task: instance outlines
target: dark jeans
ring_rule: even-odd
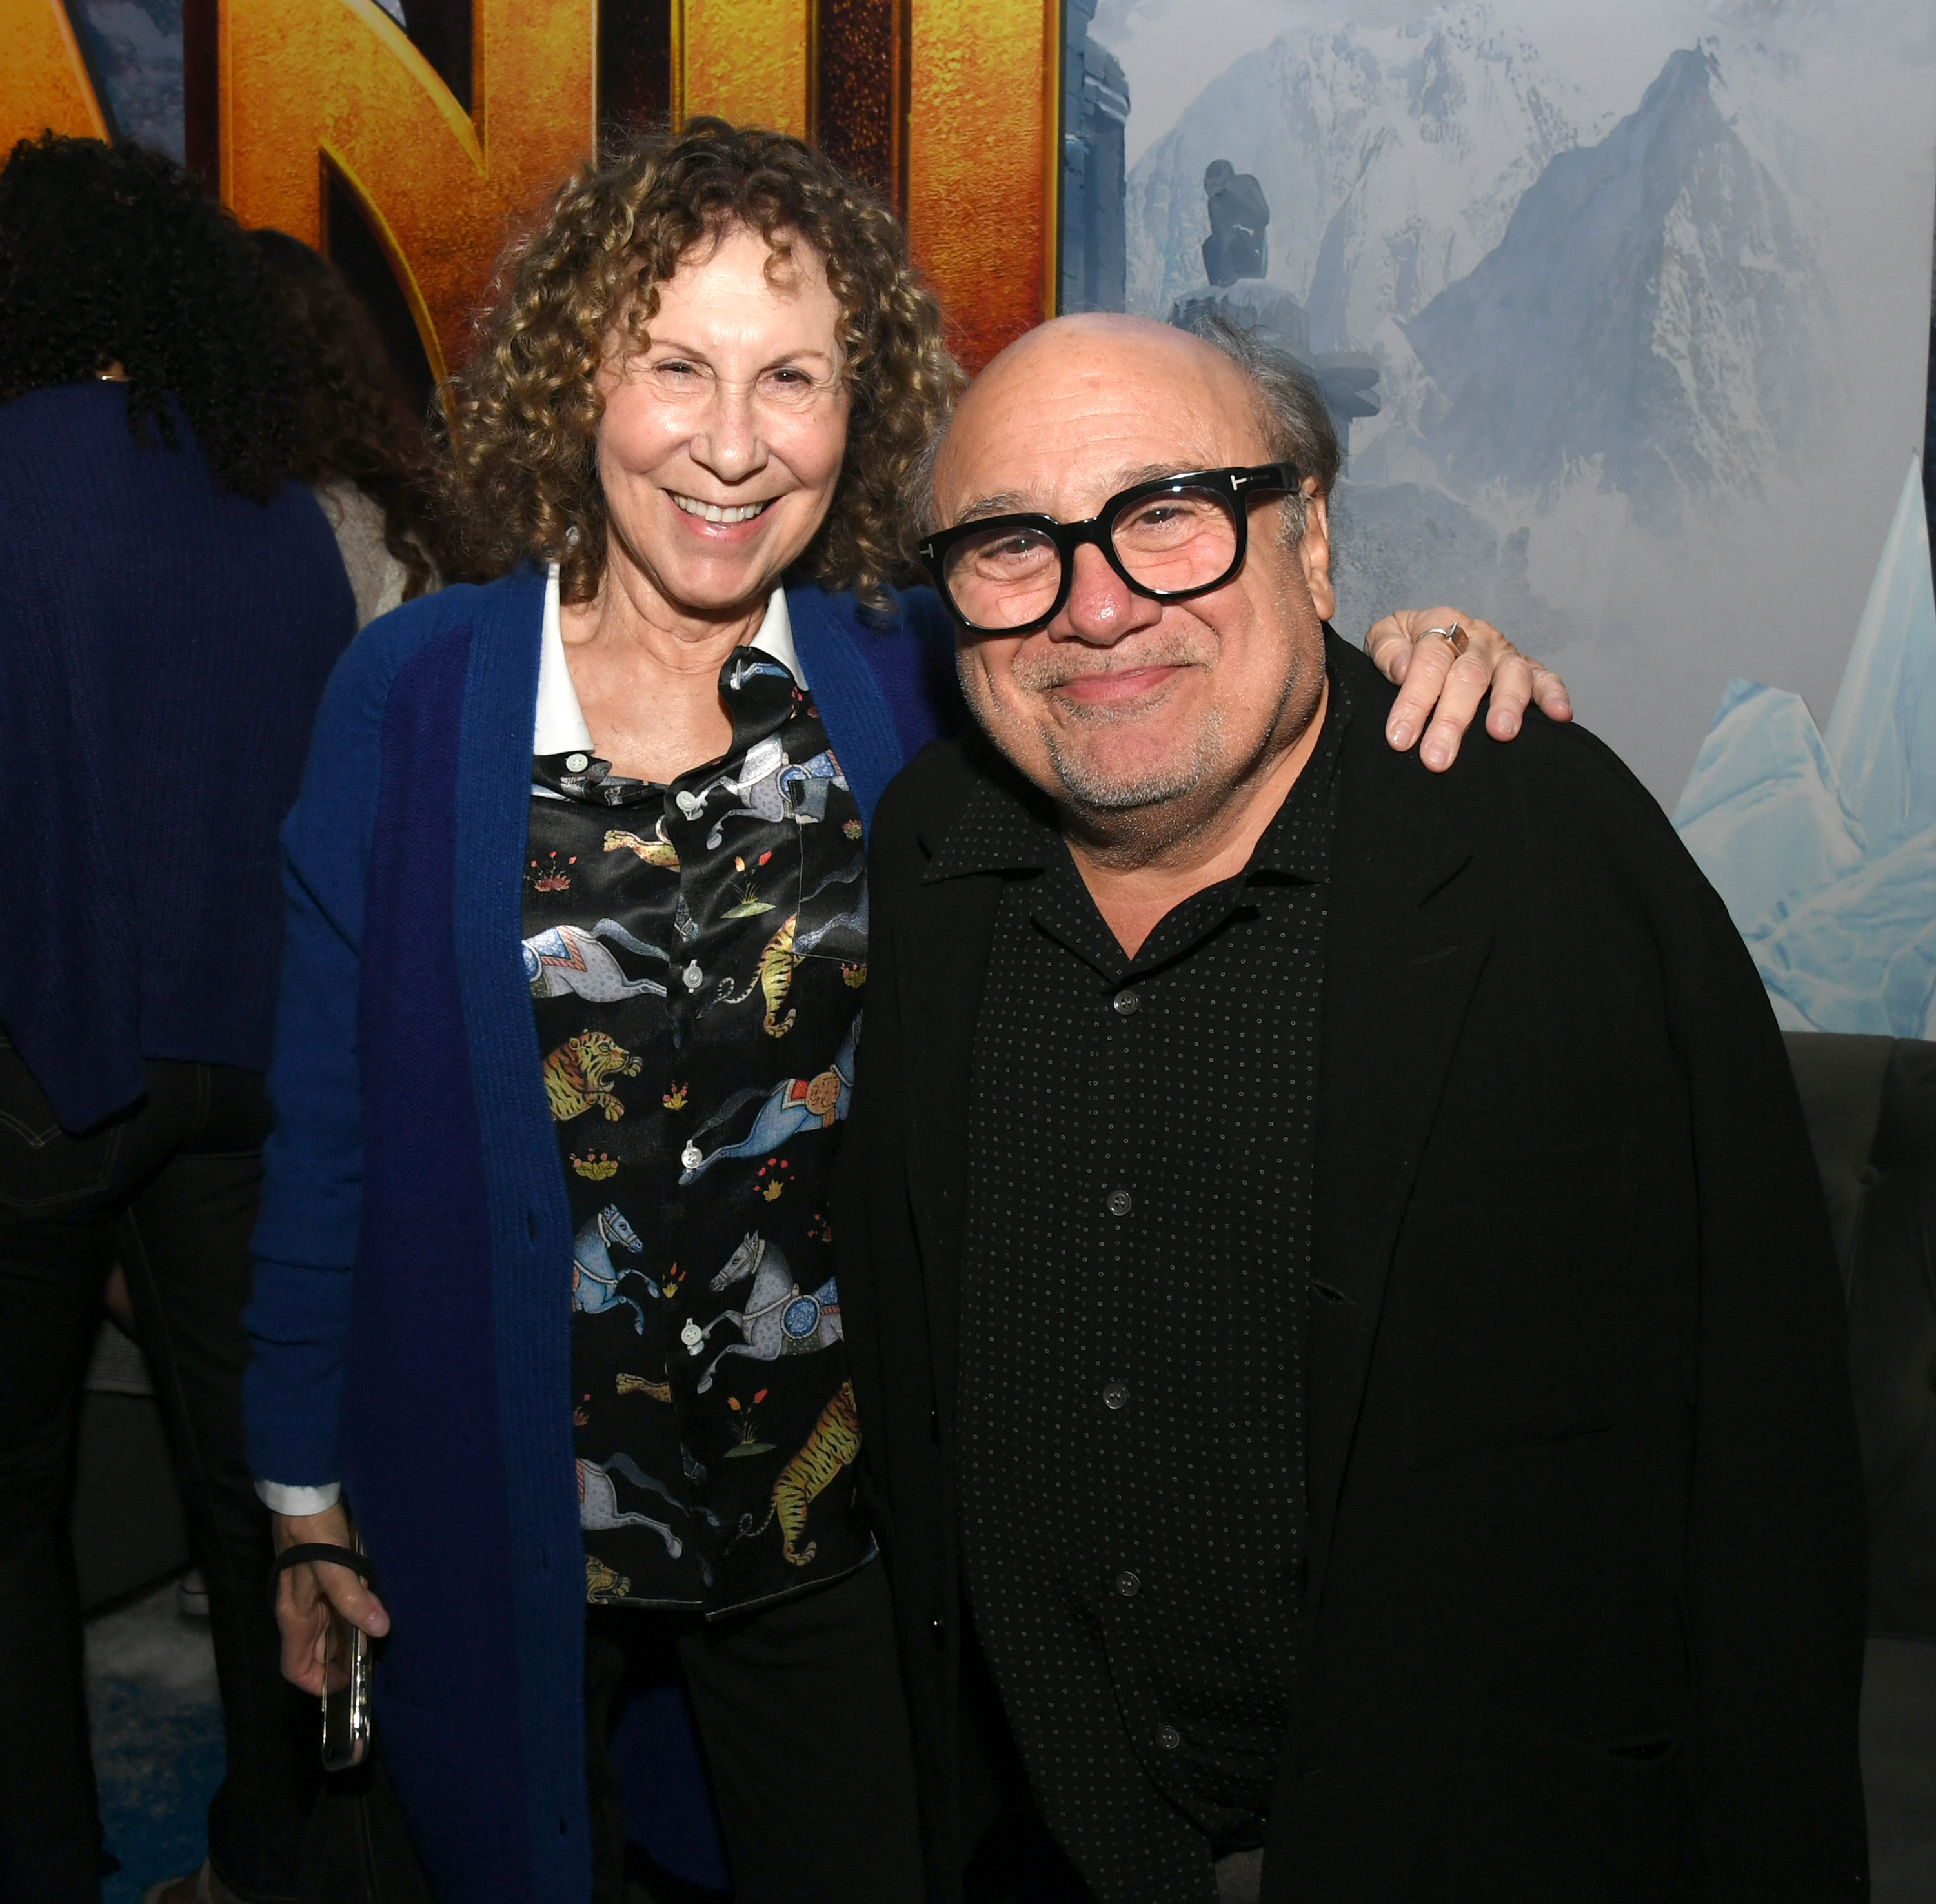
[[[67,1518],[78,1404],[110,1264],[120,1260],[176,1461],[193,1551],[206,1579],[225,1726],[228,1772],[209,1809],[208,1849],[222,1881],[252,1901],[294,1897],[298,1848],[319,1779],[316,1706],[280,1678],[278,1642],[265,1584],[271,1551],[267,1513],[256,1498],[242,1448],[241,1382],[248,1349],[241,1320],[251,1286],[248,1245],[257,1209],[268,1106],[259,1074],[189,1062],[150,1063],[148,1096],[139,1107],[80,1138],[63,1134],[16,1051],[0,1040],[0,1896],[23,1904],[91,1904],[99,1897],[100,1832],[83,1692],[81,1624]]]
[[[591,1609],[586,1627],[588,1768],[595,1861],[594,1904],[623,1904],[624,1825],[617,1782],[606,1750],[616,1697],[622,1687],[683,1675],[715,1788],[737,1904],[916,1904],[926,1893],[917,1818],[912,1748],[883,1567],[877,1562],[803,1597],[720,1621],[619,1608]]]

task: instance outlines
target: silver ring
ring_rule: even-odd
[[[1450,647],[1454,661],[1463,655],[1469,645],[1470,636],[1460,623],[1455,622],[1448,628],[1432,628],[1423,631],[1420,639],[1436,636],[1444,638]]]

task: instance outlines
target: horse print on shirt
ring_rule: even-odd
[[[525,973],[534,998],[555,997],[570,992],[591,1003],[610,1003],[643,994],[666,996],[666,985],[647,976],[630,979],[603,940],[610,940],[637,955],[666,961],[668,955],[662,949],[640,941],[616,922],[606,918],[588,930],[567,924],[552,927],[522,941]]]
[[[783,1251],[755,1231],[748,1234],[709,1285],[715,1293],[750,1278],[752,1284],[741,1311],[724,1310],[703,1327],[689,1318],[680,1336],[689,1355],[696,1358],[703,1352],[713,1330],[729,1321],[739,1327],[743,1340],[723,1349],[708,1365],[697,1385],[697,1393],[708,1392],[719,1364],[736,1355],[763,1362],[829,1347],[844,1339],[836,1282],[831,1277],[812,1293],[803,1292]]]
[[[644,1243],[615,1203],[609,1203],[579,1228],[574,1240],[571,1305],[575,1311],[597,1315],[622,1306],[631,1310],[638,1334],[645,1333],[646,1315],[637,1301],[620,1292],[619,1284],[629,1279],[640,1282],[655,1300],[663,1294],[659,1284],[642,1270],[630,1267],[615,1267],[610,1252],[613,1243],[634,1256],[643,1253]]]
[[[580,1457],[576,1462],[581,1529],[600,1531],[632,1526],[644,1526],[660,1534],[668,1555],[676,1559],[682,1553],[685,1543],[667,1523],[642,1514],[619,1511],[616,1490],[607,1467],[616,1470],[636,1485],[661,1496],[674,1508],[683,1512],[682,1505],[665,1485],[643,1474],[625,1455],[618,1454],[603,1467]]]
[[[809,1079],[783,1079],[764,1094],[756,1088],[734,1093],[686,1145],[682,1153],[681,1187],[690,1185],[721,1158],[743,1157],[777,1149],[782,1143],[814,1128],[829,1128],[847,1115],[854,1075],[854,1055],[861,1020],[858,1012],[845,1032],[832,1067]],[[738,1143],[725,1145],[707,1154],[700,1149],[697,1139],[742,1109],[752,1099],[763,1097],[764,1100],[746,1137]]]
[[[799,763],[784,765],[778,776],[781,790],[797,824],[815,824],[825,819],[830,788],[836,786],[844,789],[848,785],[836,757],[830,749]]]
[[[585,1031],[571,1037],[543,1060],[543,1081],[552,1117],[558,1122],[569,1121],[597,1106],[608,1122],[616,1122],[625,1115],[625,1106],[610,1087],[609,1080],[617,1076],[637,1076],[643,1070],[643,1061],[603,1032]]]
[[[833,751],[827,749],[797,764],[789,760],[780,737],[771,735],[749,749],[737,777],[726,771],[694,790],[681,790],[675,795],[682,814],[690,822],[701,818],[713,793],[723,791],[743,801],[718,816],[705,840],[708,851],[717,851],[721,845],[725,822],[739,816],[773,822],[790,818],[802,826],[824,819],[830,787],[848,786]]]
[[[801,903],[800,914],[806,916],[811,905],[831,887],[859,884],[851,909],[833,914],[823,920],[800,927],[796,934],[795,949],[798,958],[814,954],[845,960],[865,956],[868,937],[868,889],[866,883],[864,858],[858,858],[849,866],[827,876]],[[822,952],[823,943],[830,940],[836,942]]]

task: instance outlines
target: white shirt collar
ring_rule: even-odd
[[[592,742],[570,675],[562,640],[560,620],[559,571],[556,563],[550,565],[543,612],[540,670],[532,752],[537,755],[552,755],[591,749]]]
[[[570,672],[561,632],[558,565],[554,563],[549,568],[542,622],[540,660],[532,752],[537,755],[554,755],[579,750],[590,752],[594,746]],[[795,646],[783,588],[776,586],[769,595],[763,622],[749,645],[785,666],[803,692],[808,686]]]

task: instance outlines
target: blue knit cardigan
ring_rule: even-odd
[[[246,1400],[253,1470],[289,1485],[344,1482],[395,1624],[378,1675],[378,1720],[386,1757],[438,1895],[477,1904],[582,1904],[591,1887],[582,1690],[584,1569],[573,1478],[568,1306],[572,1236],[520,952],[520,910],[544,578],[529,568],[484,589],[451,588],[373,623],[344,655],[325,693],[301,793],[284,829],[286,940],[271,1089],[277,1113],[259,1228]],[[912,591],[879,628],[852,601],[806,586],[787,592],[797,651],[865,820],[903,761],[954,719],[951,634],[936,598]]]
[[[290,804],[323,685],[355,632],[355,604],[328,523],[308,491],[291,482],[262,504],[222,489],[180,410],[172,410],[178,446],[165,447],[152,419],[141,443],[131,434],[126,385],[93,381],[35,390],[0,406],[0,815],[5,818],[5,937],[0,940],[0,1022],[66,1129],[81,1132],[139,1100],[147,1088],[142,1059],[189,1060],[262,1071],[268,1062],[281,927],[275,831]]]

